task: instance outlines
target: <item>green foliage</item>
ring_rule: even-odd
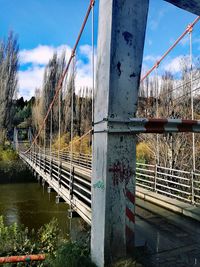
[[[95,267],[96,265],[92,263],[90,257],[89,253],[89,249],[87,247],[75,242],[68,241],[60,246],[56,253],[56,257],[54,259],[50,259],[48,263],[48,267],[80,267],[78,266],[85,267]]]
[[[9,172],[11,173],[14,172],[16,173],[16,169],[18,171],[22,170],[21,166],[23,165],[19,164],[18,157],[17,153],[9,146],[1,146],[0,144],[0,174],[2,174],[2,175]]]
[[[20,228],[15,222],[13,225],[9,226],[5,226],[2,215],[0,218],[0,256],[22,255],[29,253],[32,253],[34,250],[34,246],[32,246],[31,242],[33,232],[32,234],[31,232],[31,238],[27,236],[29,235],[28,230],[27,228]]]
[[[43,253],[47,255],[47,259],[43,262],[33,264],[30,266],[45,267],[95,267],[95,265],[91,262],[87,245],[83,245],[76,242],[66,241],[61,238],[57,220],[55,218],[49,223],[43,226],[39,229],[36,234],[34,230],[30,230],[24,226],[20,226],[15,223],[9,226],[6,226],[2,216],[0,216],[0,257],[18,255],[39,254]],[[5,265],[5,267],[24,266],[23,264],[19,263],[12,265]]]
[[[15,223],[9,226],[5,226],[2,215],[0,218],[0,256],[22,255],[31,254],[44,253],[53,255],[58,246],[58,243],[60,231],[58,227],[58,223],[56,219],[53,219],[50,223],[45,225],[39,229],[39,230],[36,234],[33,228],[31,231],[23,226],[19,226]]]
[[[0,161],[13,161],[18,159],[18,155],[17,155],[16,151],[14,151],[11,147],[7,146],[0,146]]]
[[[32,107],[35,101],[35,98],[33,97],[28,101],[23,99],[23,97],[20,98],[16,100],[13,100],[12,105],[10,111],[11,115],[11,119],[9,127],[6,129],[10,131],[8,132],[12,132],[12,130],[14,127],[21,128],[27,128],[31,126],[32,120]],[[12,135],[10,133],[8,137],[10,139],[12,139]]]
[[[55,249],[57,248],[59,241],[59,237],[60,231],[58,227],[58,223],[56,219],[55,218],[48,224],[47,224],[40,228],[40,229],[38,232],[38,238],[40,242],[40,253],[47,253],[53,255],[55,255]]]
[[[43,226],[39,229],[36,234],[33,228],[30,232],[30,230],[24,226],[20,226],[15,223],[9,226],[5,226],[2,215],[0,218],[0,257],[7,256],[11,256],[35,254],[39,254],[44,253],[52,256],[50,257],[55,257],[55,252],[59,245],[59,241],[60,231],[58,227],[58,223],[56,219],[53,219],[50,223]],[[42,262],[31,266],[36,266],[40,267],[49,266]],[[18,263],[20,264],[9,265],[5,265],[5,267],[12,266],[24,266],[24,264]]]

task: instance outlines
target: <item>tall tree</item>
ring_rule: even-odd
[[[43,81],[43,85],[41,90],[41,94],[39,94],[37,89],[37,95],[35,105],[33,108],[33,120],[34,126],[37,130],[38,129],[48,110],[49,106],[52,101],[53,100],[58,82],[63,72],[65,64],[65,56],[64,51],[60,58],[58,57],[57,53],[54,53],[53,57],[49,60],[49,62],[46,67],[44,73]],[[58,128],[58,103],[59,100],[58,97],[54,104],[52,110],[52,117],[53,133],[57,134]],[[47,140],[49,140],[50,128],[51,119],[51,115],[49,115],[47,119],[46,126],[46,134]],[[61,120],[63,120],[62,95],[61,93]]]
[[[19,48],[17,38],[13,33],[14,32],[10,32],[7,39],[0,42],[0,115],[1,113],[0,120],[0,133],[1,131],[0,143],[4,142],[5,136],[5,131],[9,128],[11,120],[10,115],[13,99],[14,96],[17,91],[18,80],[17,76],[17,72],[19,67],[19,63],[18,58]]]

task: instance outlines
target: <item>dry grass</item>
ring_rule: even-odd
[[[150,161],[152,156],[148,146],[149,145],[143,142],[139,142],[141,143],[137,144],[136,150],[136,154],[137,158],[138,161],[142,159],[146,162],[149,162]]]

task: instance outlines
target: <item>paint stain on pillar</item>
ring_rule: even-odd
[[[124,31],[122,34],[128,46],[129,44],[131,47],[132,43],[133,35],[129,32],[128,31]]]
[[[110,171],[113,175],[112,178],[113,184],[114,186],[118,186],[120,184],[125,182],[125,184],[126,186],[129,182],[133,174],[134,174],[131,168],[128,163],[127,165],[122,162],[118,161],[116,161],[109,169],[109,173]]]
[[[119,62],[118,61],[117,66],[118,75],[120,78],[121,74],[121,63]]]

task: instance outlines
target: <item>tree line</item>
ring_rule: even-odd
[[[36,88],[34,97],[27,101],[22,98],[17,99],[18,85],[19,55],[19,47],[16,35],[11,32],[6,39],[0,41],[0,110],[1,114],[0,119],[0,145],[5,141],[6,137],[11,138],[13,127],[25,128],[32,127],[34,135],[38,131],[56,92],[56,87],[66,64],[66,60],[64,50],[60,57],[56,52],[46,65],[41,88]],[[198,62],[192,71],[193,78],[191,83],[191,71],[184,59],[181,61],[182,70],[181,74],[178,78],[173,76],[171,72],[166,72],[161,76],[152,78],[148,78],[141,84],[139,96],[137,116],[142,117],[184,118],[191,119],[192,115],[191,106],[191,86],[193,91],[194,113],[194,119],[200,119],[200,98],[198,92],[199,88],[200,66]],[[54,142],[58,139],[58,131],[60,127],[61,136],[64,137],[64,142],[69,143],[71,128],[73,124],[73,137],[79,137],[92,128],[92,93],[90,88],[84,87],[77,90],[76,85],[76,68],[74,63],[68,76],[64,81],[62,91],[55,102],[51,113],[46,122],[45,129],[41,134],[40,141],[43,143],[44,133],[48,141],[50,138],[51,122]],[[155,134],[141,135],[138,136],[138,159],[148,162],[157,163],[167,167],[176,168],[190,169],[192,165],[192,133],[184,133],[176,134],[170,133],[161,135],[157,138]],[[200,142],[199,135],[195,134],[195,149],[197,155],[200,148]],[[196,156],[196,167],[200,168],[200,162]],[[59,113],[60,115],[60,124],[59,121]]]
[[[198,60],[193,69],[191,78],[191,70],[188,66],[186,60],[183,58],[180,62],[182,69],[179,78],[175,77],[169,72],[165,72],[162,76],[149,78],[141,85],[137,116],[140,117],[153,117],[179,119],[192,119],[192,97],[193,101],[194,119],[198,120],[200,117],[200,97],[199,93],[200,69]],[[193,163],[192,142],[192,133],[168,133],[156,135],[152,134],[142,134],[138,136],[138,142],[140,145],[140,155],[144,161],[149,162],[170,168],[184,169],[190,171],[192,170]],[[198,156],[200,148],[200,141],[199,134],[195,134],[195,150],[196,156],[195,160],[196,164],[196,169],[200,169],[200,162]]]
[[[92,93],[90,87],[82,87],[77,92],[76,87],[76,70],[74,66],[70,73],[68,78],[64,81],[62,89],[54,104],[51,112],[46,121],[45,128],[45,135],[47,140],[51,139],[50,138],[51,127],[52,129],[53,138],[56,139],[60,126],[61,135],[66,135],[67,141],[69,140],[72,122],[73,124],[73,136],[81,136],[92,128]],[[42,88],[36,89],[35,96],[35,102],[32,109],[32,127],[36,133],[39,129],[41,124],[45,117],[48,110],[49,106],[52,101],[55,94],[56,88],[63,71],[66,64],[65,56],[64,52],[60,57],[55,52],[53,56],[49,61],[49,62],[45,68]],[[43,138],[44,132],[41,135],[41,139]],[[59,111],[60,113],[60,123],[59,120]]]

